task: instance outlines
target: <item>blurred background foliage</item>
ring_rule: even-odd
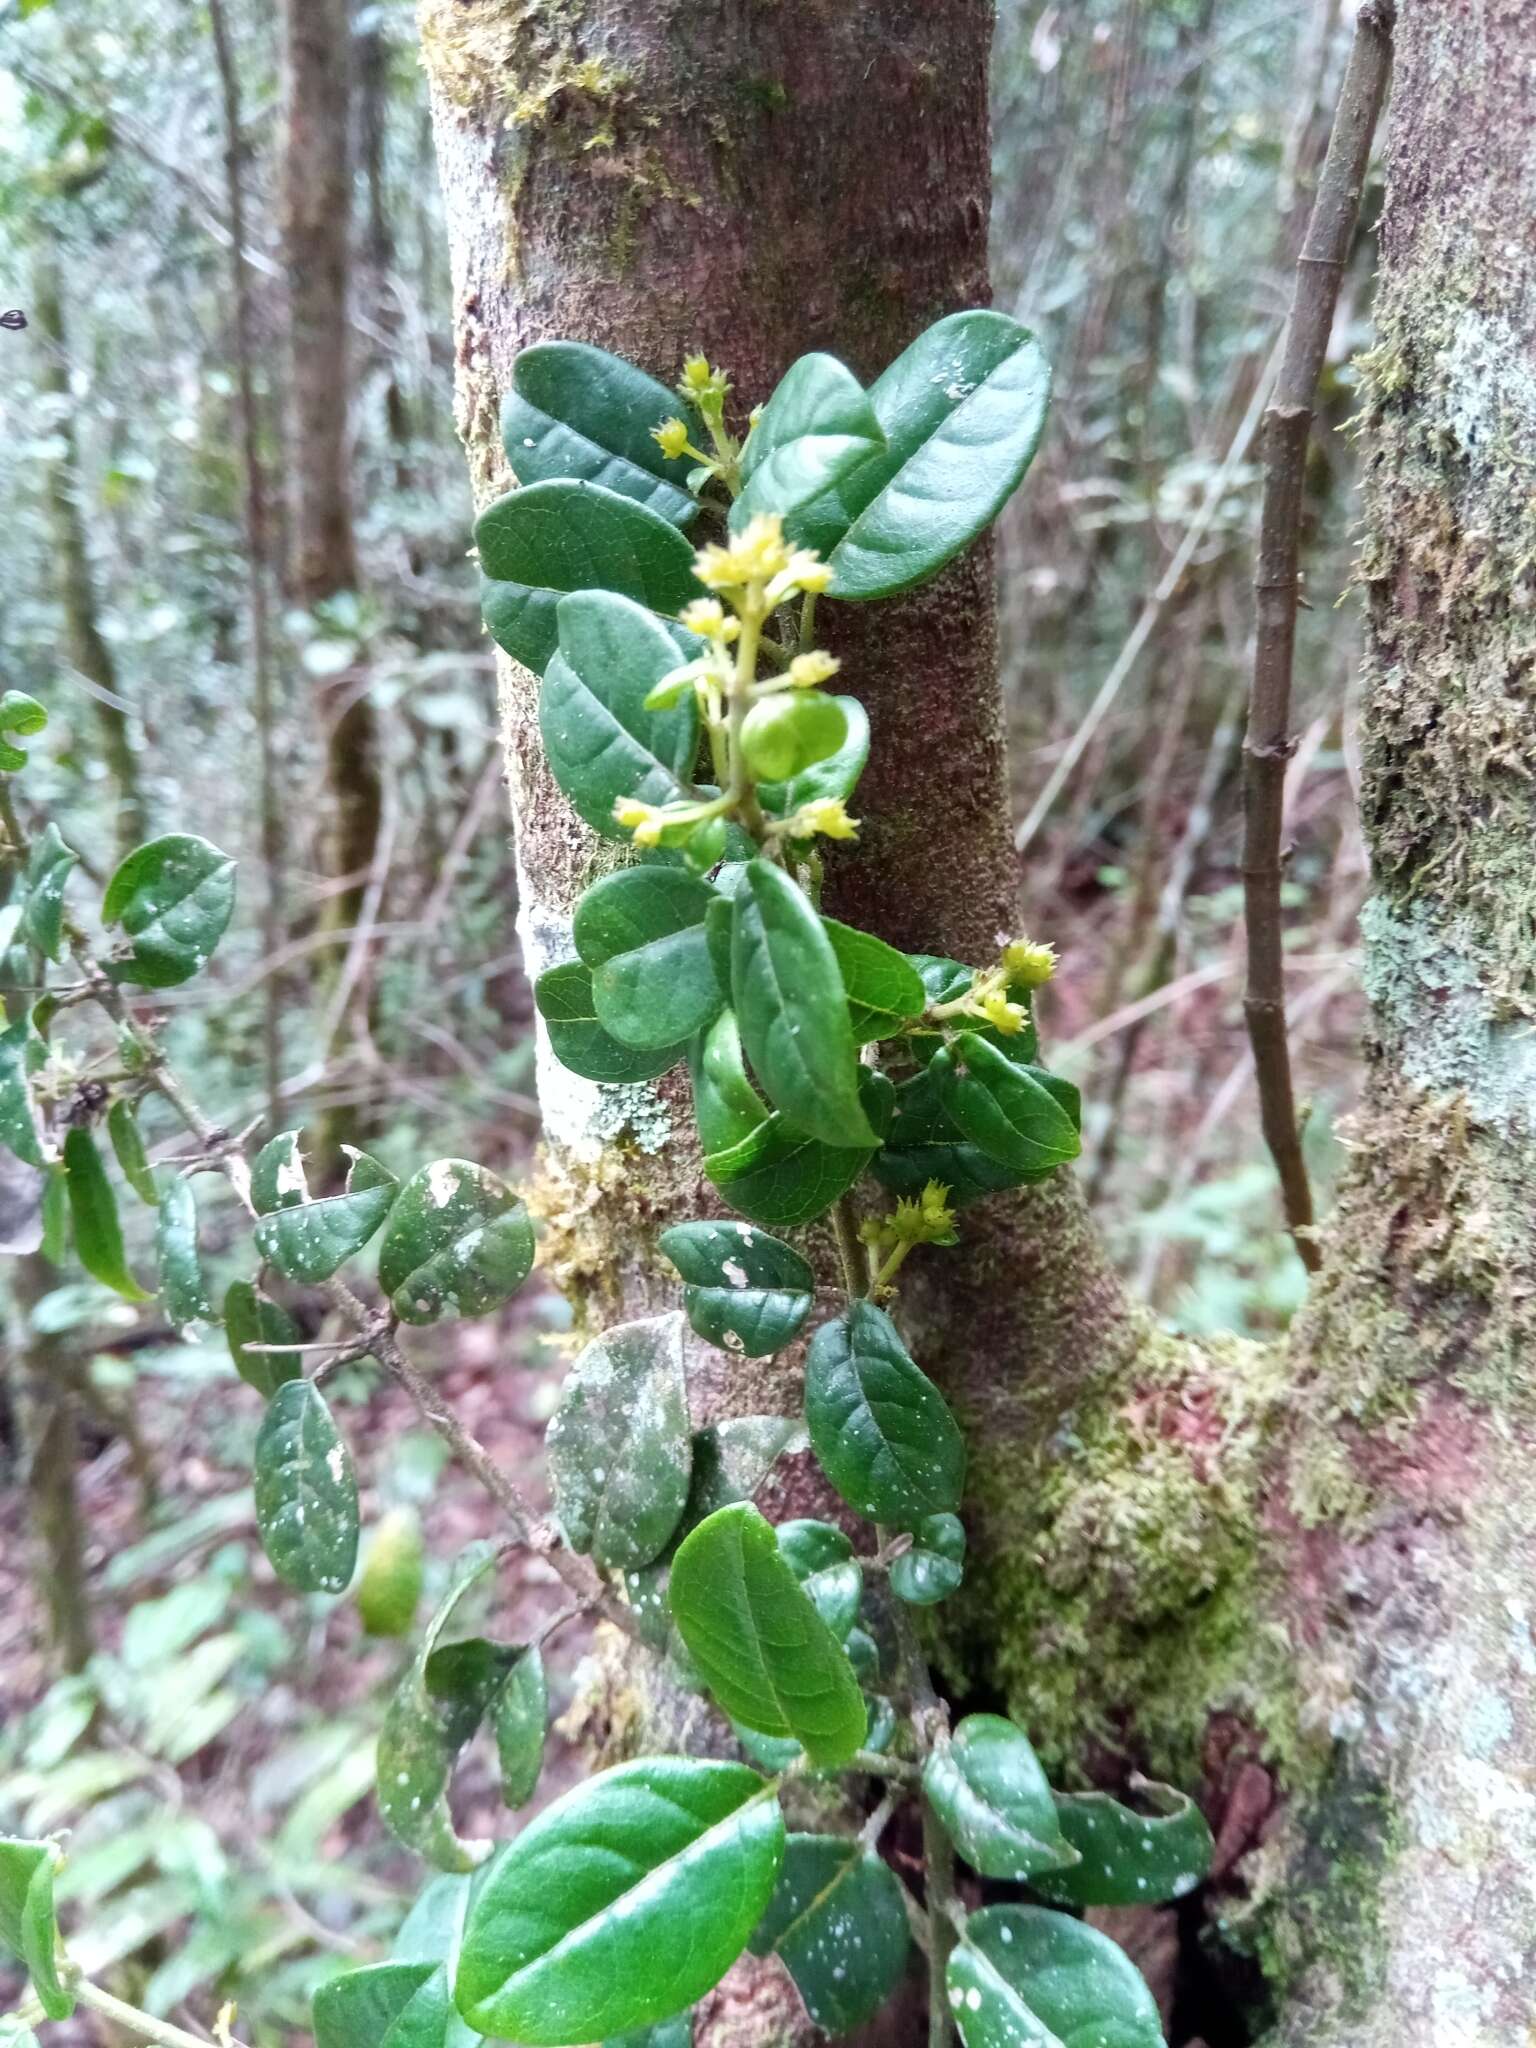
[[[517,903],[489,660],[467,552],[470,500],[452,422],[452,301],[410,0],[353,0],[347,79],[326,86],[351,153],[349,361],[344,446],[357,585],[300,601],[291,496],[290,292],[281,198],[285,93],[279,12],[257,0],[222,0],[238,87],[258,444],[268,484],[273,697],[267,739],[286,791],[274,926],[263,935],[262,735],[254,696],[224,100],[205,6],[177,0],[0,0],[0,309],[25,316],[0,328],[0,492],[8,528],[0,680],[49,706],[21,799],[59,819],[99,880],[128,829],[204,831],[241,859],[242,907],[210,975],[165,997],[177,1063],[234,1129],[264,1112],[263,1029],[280,1035],[283,1123],[335,1116],[394,1164],[458,1152],[515,1175],[536,1138],[529,1001],[512,928]],[[1257,427],[1345,48],[1340,0],[1000,0],[995,73],[996,302],[1042,332],[1058,374],[1052,429],[998,544],[1024,917],[1065,959],[1043,1007],[1054,1063],[1082,1082],[1090,1109],[1084,1175],[1124,1270],[1183,1328],[1277,1329],[1302,1291],[1258,1129],[1240,1008],[1239,748],[1251,647]],[[74,1828],[64,1901],[92,1904],[93,1942],[153,2012],[237,1996],[249,2040],[285,2039],[319,1976],[387,1940],[413,1875],[370,1817],[371,1744],[399,1646],[368,1642],[350,1604],[276,1598],[238,1479],[258,1418],[217,1337],[188,1345],[100,1289],[33,1258],[6,1262],[0,1829]],[[1352,946],[1366,876],[1353,799],[1352,447],[1341,430],[1314,438],[1289,816],[1293,1039],[1314,1172],[1326,1188],[1359,1029]],[[497,1456],[535,1468],[561,1314],[548,1295],[440,1342],[445,1387]],[[368,1505],[415,1509],[440,1560],[480,1533],[478,1505],[441,1477],[435,1448],[398,1417],[386,1462],[390,1393],[351,1387]],[[327,733],[360,703],[376,718],[376,800],[366,869],[338,875],[324,843],[339,796]],[[1369,302],[1374,191],[1342,301],[1319,411],[1343,429]],[[57,1598],[59,1545],[74,1546],[85,1601]],[[531,1566],[530,1611],[550,1597]]]

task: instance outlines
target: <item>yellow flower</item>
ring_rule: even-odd
[[[792,837],[803,838],[819,835],[835,840],[850,841],[855,839],[860,821],[848,815],[841,799],[823,798],[802,806],[787,821],[786,829]]]
[[[682,386],[691,391],[700,391],[708,386],[714,374],[705,354],[697,353],[685,359],[682,376]]]
[[[725,398],[731,387],[723,370],[711,365],[703,353],[689,356],[685,361],[681,380],[677,388],[682,397],[696,406],[706,419],[720,420]]]
[[[691,602],[679,615],[680,623],[689,630],[703,637],[726,643],[733,641],[739,636],[740,624],[734,617],[728,617],[717,599],[701,599]]]
[[[787,680],[791,686],[798,689],[811,688],[827,681],[839,671],[841,665],[838,659],[823,650],[816,650],[793,657],[787,673]]]
[[[980,1006],[982,1013],[994,1028],[1005,1035],[1016,1035],[1024,1030],[1028,1022],[1028,1013],[1023,1007],[1010,1001],[999,991],[992,991],[981,997]]]
[[[657,443],[663,454],[669,458],[679,458],[689,450],[689,430],[681,418],[671,417],[652,430],[652,437]]]
[[[1010,983],[1033,987],[1041,985],[1051,979],[1058,963],[1055,948],[1051,944],[1016,941],[1005,946],[1002,956],[1002,964]]]
[[[771,583],[788,565],[793,556],[783,537],[782,521],[777,513],[755,516],[740,534],[733,537],[726,545],[708,545],[695,555],[695,574],[708,589],[737,590],[752,584]]]
[[[620,798],[615,801],[613,808],[614,819],[622,828],[631,832],[636,845],[652,847],[659,845],[664,822],[662,813],[654,807],[631,798]]]

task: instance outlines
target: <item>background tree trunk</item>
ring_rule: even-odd
[[[348,0],[285,0],[283,13],[285,111],[281,170],[283,250],[290,305],[291,367],[291,585],[296,602],[311,607],[359,585],[349,472],[351,154],[350,145],[350,25]],[[365,674],[351,667],[327,681],[319,695],[324,728],[327,811],[318,848],[326,889],[320,908],[320,929],[337,934],[339,950],[360,921],[378,843],[383,803],[377,724]],[[321,1178],[335,1178],[339,1144],[358,1135],[357,1118],[345,1111],[325,1117],[318,1145]],[[333,1036],[345,1044],[349,1014],[341,1016]]]

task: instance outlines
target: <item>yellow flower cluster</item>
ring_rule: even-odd
[[[861,1224],[859,1233],[863,1241],[881,1251],[924,1243],[948,1244],[955,1241],[955,1213],[949,1205],[949,1187],[935,1181],[929,1181],[916,1199],[901,1198],[893,1212]]]
[[[1002,965],[1010,984],[1021,984],[1030,988],[1042,985],[1051,979],[1059,962],[1053,945],[1019,940],[1010,943],[1003,948]]]
[[[724,544],[706,545],[695,557],[694,572],[703,585],[726,594],[739,610],[750,610],[763,618],[793,592],[820,593],[829,588],[833,573],[814,550],[794,547],[785,537],[779,514],[763,514],[753,518],[742,531]]]
[[[852,841],[856,839],[860,820],[849,816],[841,799],[824,797],[802,805],[785,820],[782,828],[783,836],[794,839],[808,839],[819,835],[836,841]]]

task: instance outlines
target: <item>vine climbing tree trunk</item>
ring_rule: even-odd
[[[1526,706],[1536,647],[1530,519],[1536,496],[1536,151],[1527,114],[1536,24],[1519,0],[1405,0],[1378,343],[1367,364],[1368,523],[1361,572],[1370,600],[1363,799],[1378,881],[1364,936],[1374,1021],[1369,1086],[1313,1300],[1287,1347],[1181,1338],[1153,1326],[1117,1282],[1069,1177],[967,1212],[962,1250],[917,1256],[902,1306],[917,1353],[961,1409],[972,1454],[967,1585],[936,1649],[951,1693],[1011,1704],[1053,1767],[1113,1782],[1133,1763],[1199,1786],[1220,1838],[1215,1903],[1266,1965],[1272,2042],[1295,2048],[1505,2048],[1536,2030],[1536,1638],[1536,1494],[1529,1485],[1535,1278],[1530,847],[1536,827],[1536,750]],[[933,317],[986,296],[988,6],[981,0],[786,1],[747,11],[718,0],[420,0],[455,272],[460,423],[480,501],[509,487],[496,416],[519,348],[555,336],[603,344],[668,380],[695,347],[729,366],[743,416],[796,354],[825,347],[869,377]],[[1017,920],[994,659],[990,557],[980,549],[925,594],[873,616],[827,604],[827,629],[876,731],[860,847],[829,875],[832,904],[901,945],[982,961]],[[672,1304],[651,1249],[666,1222],[709,1206],[671,1082],[616,1091],[576,1081],[543,1058],[545,1258],[590,1326]],[[569,956],[572,900],[602,860],[541,762],[532,679],[506,664],[501,686],[529,973]],[[717,1415],[794,1403],[793,1366],[729,1365],[702,1393]],[[757,2045],[804,2039],[757,1979],[704,2038]]]

